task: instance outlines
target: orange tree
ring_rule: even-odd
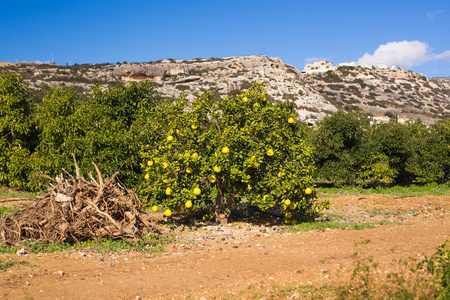
[[[166,216],[170,216],[173,210],[185,209],[190,214],[195,207],[213,210],[217,222],[226,223],[232,207],[242,201],[258,206],[263,210],[278,205],[285,211],[285,222],[290,223],[293,216],[297,216],[303,219],[311,218],[328,204],[314,201],[312,151],[304,142],[306,131],[305,126],[296,122],[297,116],[291,103],[271,103],[266,100],[266,93],[263,85],[255,83],[252,87],[236,96],[217,99],[208,91],[199,97],[189,105],[185,99],[177,99],[170,105],[156,109],[155,113],[147,125],[149,136],[149,143],[142,146],[141,153],[145,178],[141,188],[147,206],[164,207]]]

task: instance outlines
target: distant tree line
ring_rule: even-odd
[[[355,113],[345,113],[341,111],[323,119],[311,133],[311,142],[315,149],[314,153],[316,165],[316,178],[329,181],[337,185],[363,185],[398,184],[403,185],[418,182],[424,183],[431,182],[443,183],[450,179],[450,119],[442,123],[436,123],[428,127],[420,122],[414,122],[403,124],[398,123],[394,120],[388,123],[370,125],[369,118],[361,112]]]
[[[158,95],[153,85],[147,81],[127,83],[108,88],[94,87],[86,100],[69,87],[53,87],[36,105],[33,101],[33,95],[26,82],[19,75],[3,72],[0,76],[0,183],[7,186],[39,191],[45,181],[41,173],[54,177],[63,171],[73,172],[74,164],[70,153],[75,153],[84,176],[95,172],[91,162],[96,162],[107,177],[118,170],[124,184],[130,187],[138,187],[143,179],[143,170],[139,153],[142,145],[161,138],[160,133],[151,130],[158,121],[154,116],[163,116],[166,107],[172,103],[174,99],[164,99]],[[337,185],[376,185],[384,183],[407,184],[414,182],[447,182],[450,178],[450,121],[435,124],[429,127],[417,122],[404,125],[393,122],[385,124],[369,125],[369,119],[362,113],[349,113],[339,112],[320,121],[315,128],[299,127],[309,132],[306,142],[313,147],[316,170],[316,179],[327,181]]]

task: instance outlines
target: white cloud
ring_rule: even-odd
[[[431,55],[431,59],[436,60],[446,60],[450,61],[450,50],[448,50],[440,54],[435,54]]]
[[[22,61],[22,63],[26,63],[37,64],[49,64],[52,62],[48,61],[35,60],[33,61],[28,61],[30,62],[26,61]]]
[[[431,20],[432,20],[439,15],[445,12],[443,11],[445,10],[437,10],[433,12],[430,12],[426,13],[427,18]]]
[[[444,51],[443,53],[437,54],[432,53],[428,44],[420,41],[403,41],[399,42],[389,42],[389,43],[380,45],[373,54],[365,53],[357,62],[357,64],[366,64],[375,65],[379,63],[389,66],[412,67],[420,65],[428,61],[435,60],[450,61],[450,50]]]
[[[357,62],[357,64],[368,64],[375,65],[379,63],[389,66],[393,65],[407,67],[411,67],[419,65],[429,59],[428,52],[429,47],[428,44],[418,41],[403,41],[399,42],[390,42],[378,47],[373,54],[365,53]]]

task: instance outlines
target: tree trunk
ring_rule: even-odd
[[[228,223],[228,219],[230,215],[230,211],[234,202],[235,194],[235,188],[233,188],[232,192],[228,199],[227,200],[227,212],[222,212],[221,209],[220,210],[223,198],[223,183],[219,180],[218,179],[217,188],[218,192],[216,197],[215,208],[215,214],[216,222],[220,224],[221,225],[225,225]]]
[[[223,184],[220,179],[217,182],[217,194],[215,204],[215,214],[216,222],[220,224],[221,225],[226,225],[228,220],[228,216],[224,215],[226,214],[221,213],[221,209],[220,209],[223,197],[223,193],[222,188],[223,190]]]
[[[230,212],[232,207],[233,206],[236,193],[236,189],[237,188],[233,187],[232,191],[228,199],[227,200],[227,206],[228,212]],[[228,213],[228,217],[229,215],[231,213]]]

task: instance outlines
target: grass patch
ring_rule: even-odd
[[[306,222],[294,225],[287,225],[282,227],[285,231],[290,232],[305,232],[317,230],[333,229],[350,230],[358,230],[371,229],[376,227],[376,225],[387,225],[393,223],[388,221],[384,220],[378,222],[356,223],[357,222],[352,223],[336,222],[332,221],[322,222]]]
[[[19,250],[21,249],[18,247],[14,247],[2,245],[0,245],[0,254],[14,254]]]
[[[390,195],[399,197],[433,195],[437,196],[446,195],[450,194],[450,184],[444,184],[430,183],[423,185],[395,186],[391,187],[384,187],[366,188],[359,186],[353,187],[349,186],[339,187],[318,187],[317,190],[319,198],[325,198],[336,197],[344,195],[358,195],[381,194]]]
[[[9,215],[10,214],[20,209],[18,208],[12,207],[0,206],[0,217],[1,217],[5,214]]]
[[[2,187],[0,187],[0,196],[4,197],[13,198],[26,198],[30,200],[36,200],[37,198],[38,193],[29,192],[27,191],[17,190],[13,190],[8,188]]]
[[[138,241],[134,242],[129,242],[122,240],[105,239],[84,241],[76,244],[62,243],[36,242],[25,241],[23,245],[29,252],[34,254],[41,253],[49,253],[65,251],[77,250],[90,251],[100,253],[113,253],[121,251],[130,251],[149,252],[153,253],[158,252],[163,252],[166,244],[171,242],[174,238],[169,238],[159,237],[154,235],[144,237]],[[0,245],[0,253],[15,253],[21,248],[15,247],[11,247]]]
[[[27,261],[11,261],[5,262],[1,260],[0,261],[0,270],[5,270],[14,266],[15,265],[19,264],[22,265],[30,266],[30,263]]]
[[[402,211],[394,212],[386,209],[378,208],[374,208],[372,209],[366,210],[366,212],[373,216],[397,216],[404,215],[408,213],[408,211]]]

